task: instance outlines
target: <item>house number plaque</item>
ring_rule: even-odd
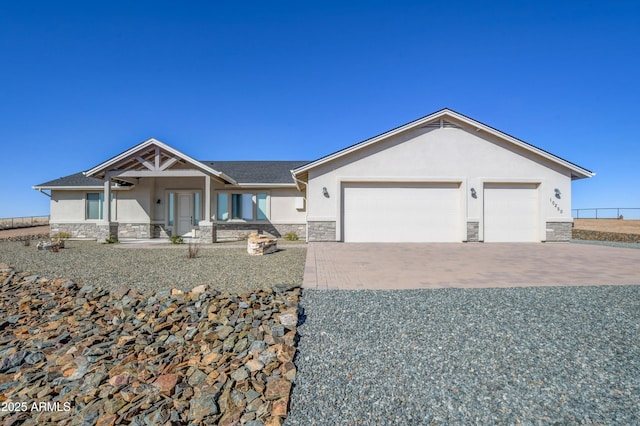
[[[561,214],[563,213],[563,210],[554,199],[550,197],[550,201],[553,206],[554,207],[555,207],[557,211]]]

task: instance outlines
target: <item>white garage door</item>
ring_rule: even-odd
[[[539,242],[539,208],[537,184],[486,184],[484,188],[484,242]]]
[[[374,183],[351,183],[343,185],[343,241],[348,242],[458,242],[462,240],[460,229],[460,191],[458,183],[415,184],[392,183],[388,184]]]

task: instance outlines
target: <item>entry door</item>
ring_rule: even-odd
[[[177,215],[176,213],[177,220],[177,235],[184,236],[191,233],[193,226],[193,194],[189,193],[177,193]]]

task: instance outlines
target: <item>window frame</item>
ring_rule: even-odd
[[[85,220],[99,221],[103,220],[104,216],[104,192],[86,192],[85,195]],[[90,212],[90,204],[97,201],[98,205],[98,217],[91,217]],[[90,195],[96,195],[98,196],[97,200],[90,199]]]
[[[270,193],[265,191],[255,192],[257,191],[218,191],[215,198],[216,202],[216,222],[227,223],[252,223],[257,222],[262,223],[270,221]],[[259,200],[262,195],[264,198],[264,218],[260,218]],[[246,209],[246,205],[249,198],[251,201],[251,217],[249,220]],[[226,211],[221,210],[221,197],[226,198],[225,204],[227,208]]]

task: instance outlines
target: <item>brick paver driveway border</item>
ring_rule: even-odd
[[[559,243],[430,243],[426,244],[406,243],[309,243],[305,269],[303,287],[318,289],[408,289],[431,288],[471,288],[576,285],[640,285],[640,250],[634,249],[581,244]]]

